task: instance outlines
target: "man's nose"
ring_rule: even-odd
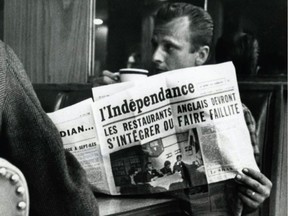
[[[152,57],[152,61],[156,64],[159,64],[163,62],[164,60],[164,53],[160,46],[156,48],[154,52]]]

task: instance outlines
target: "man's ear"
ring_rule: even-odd
[[[204,45],[206,46],[201,46],[197,52],[198,55],[197,56],[195,60],[195,65],[198,66],[202,65],[207,61],[209,54],[210,50],[209,46],[208,46]]]

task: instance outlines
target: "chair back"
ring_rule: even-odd
[[[19,169],[4,159],[0,158],[0,216],[29,216],[29,196],[27,184],[25,179],[23,175]]]

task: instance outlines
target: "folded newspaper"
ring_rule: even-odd
[[[56,125],[63,140],[64,148],[74,154],[86,171],[89,181],[101,192],[114,195],[121,194],[137,194],[156,193],[188,188],[196,188],[234,178],[236,173],[247,167],[259,170],[255,161],[249,133],[245,121],[233,64],[229,62],[223,64],[203,66],[181,69],[149,77],[136,82],[130,82],[92,88],[94,100],[90,99],[49,114]]]

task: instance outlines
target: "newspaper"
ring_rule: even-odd
[[[53,113],[48,113],[48,115],[52,120],[55,124],[58,129],[64,145],[64,148],[75,156],[87,173],[87,177],[90,183],[94,186],[97,191],[105,193],[110,193],[108,185],[106,173],[101,153],[101,151],[96,131],[96,128],[93,116],[92,109],[93,100],[90,98],[74,105],[61,109]]]
[[[64,147],[73,153],[87,171],[89,180],[99,191],[113,195],[126,194],[140,194],[166,192],[187,188],[195,188],[195,194],[201,195],[203,191],[207,191],[207,185],[234,178],[236,173],[241,171],[245,166],[259,171],[255,161],[249,133],[245,121],[233,64],[231,62],[221,64],[181,69],[153,76],[136,82],[123,83],[93,88],[94,103],[89,99],[49,115],[55,123],[63,139]]]

